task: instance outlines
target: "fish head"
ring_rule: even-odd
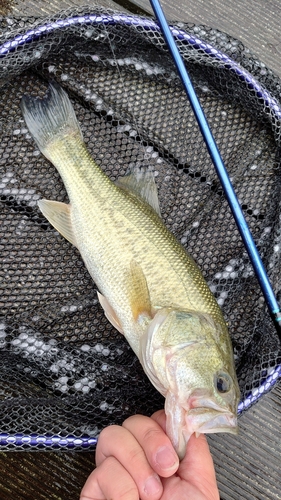
[[[231,343],[225,322],[216,321],[208,314],[204,314],[192,311],[183,311],[167,308],[157,312],[149,326],[142,350],[142,362],[145,370],[151,381],[155,386],[166,398],[165,405],[167,432],[180,457],[184,456],[187,442],[192,434],[223,432],[237,433],[237,410],[240,394],[234,366],[234,361]]]

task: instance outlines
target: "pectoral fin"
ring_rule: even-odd
[[[123,331],[118,318],[115,312],[112,307],[109,303],[107,299],[100,293],[97,291],[98,298],[101,305],[104,311],[105,315],[111,324],[123,335]]]
[[[119,178],[116,182],[118,186],[129,191],[138,196],[148,203],[156,212],[160,217],[161,215],[157,191],[157,188],[155,182],[154,173],[147,168],[143,169],[136,167],[123,177]]]
[[[77,243],[73,230],[70,214],[71,210],[71,206],[69,204],[43,199],[38,202],[39,208],[48,221],[53,225],[55,229],[61,233],[67,240],[77,247]]]
[[[130,264],[129,288],[131,311],[132,309],[133,316],[136,321],[142,317],[146,317],[151,319],[152,313],[152,309],[148,287],[146,279],[141,267],[135,260],[132,260]]]

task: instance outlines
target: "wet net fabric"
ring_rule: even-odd
[[[134,165],[154,168],[162,216],[166,224],[198,263],[228,322],[234,349],[238,377],[242,395],[239,412],[246,409],[276,383],[280,370],[280,346],[274,327],[267,312],[260,290],[192,112],[158,27],[153,20],[101,10],[85,8],[66,11],[48,19],[21,19],[3,18],[0,27],[0,207],[0,340],[1,358],[0,381],[0,441],[2,448],[17,449],[29,447],[87,447],[95,444],[95,438],[103,427],[112,423],[120,423],[128,416],[138,412],[148,414],[163,407],[163,399],[148,381],[139,362],[123,337],[108,323],[97,300],[96,289],[76,249],[55,231],[44,218],[36,203],[41,198],[67,202],[67,194],[57,171],[41,154],[29,134],[20,111],[19,103],[23,94],[43,96],[51,79],[56,81],[70,94],[89,152],[113,181]],[[280,158],[279,150],[281,110],[279,106],[280,80],[236,40],[216,30],[192,25],[172,23],[175,36],[276,293],[281,289],[279,274],[281,241],[280,224]]]

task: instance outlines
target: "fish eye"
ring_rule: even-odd
[[[230,376],[226,373],[221,372],[215,375],[215,386],[218,392],[221,393],[225,393],[229,392],[232,386],[232,380]]]

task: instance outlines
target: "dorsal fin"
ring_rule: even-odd
[[[152,171],[147,168],[143,168],[135,167],[127,174],[123,177],[117,178],[116,185],[131,192],[145,201],[154,209],[157,214],[161,217],[161,215],[156,185],[153,171]]]

